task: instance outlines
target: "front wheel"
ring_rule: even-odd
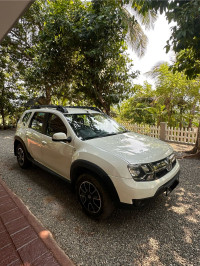
[[[30,162],[27,157],[24,147],[23,148],[22,144],[19,143],[17,147],[16,154],[17,152],[17,160],[20,167],[24,169],[28,167],[30,164]]]
[[[88,215],[93,218],[102,219],[104,219],[111,215],[114,209],[114,203],[111,199],[108,192],[107,191],[104,187],[94,176],[87,173],[85,173],[80,176],[77,181],[76,187],[76,191],[78,198],[79,201],[82,207],[84,212]]]

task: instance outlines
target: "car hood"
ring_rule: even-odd
[[[87,143],[98,148],[103,150],[113,155],[121,158],[129,163],[135,164],[142,163],[147,163],[157,161],[163,159],[171,154],[173,150],[170,145],[162,141],[143,135],[131,132],[115,135],[87,140]]]

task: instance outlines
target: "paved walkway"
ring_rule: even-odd
[[[46,230],[30,212],[22,202],[5,184],[0,177],[0,266],[6,266],[10,265],[15,266],[27,266],[32,265],[37,266],[41,265],[55,266],[61,265],[66,266],[70,266],[74,265],[61,249],[58,246],[52,237],[50,232]]]

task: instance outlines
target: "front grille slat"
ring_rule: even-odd
[[[151,165],[154,170],[155,175],[155,179],[158,179],[162,177],[168,173],[175,167],[176,163],[176,158],[172,163],[171,159],[170,161],[168,156],[167,158],[164,159],[153,163],[151,163]]]

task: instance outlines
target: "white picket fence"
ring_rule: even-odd
[[[156,126],[145,125],[133,124],[126,122],[121,122],[122,125],[126,127],[126,129],[142,134],[157,138],[171,142],[174,142],[186,144],[195,144],[197,137],[198,128],[188,128],[190,129],[184,128],[177,128],[169,127],[168,128],[167,123],[162,123],[162,125],[158,127]]]
[[[166,140],[169,141],[181,143],[191,144],[195,144],[197,138],[198,128],[188,128],[190,129],[184,128],[179,128],[167,127],[167,129]]]
[[[146,135],[156,138],[160,138],[160,127],[152,126],[148,125],[134,124],[129,123],[125,122],[121,122],[122,125],[125,126],[126,129],[131,131],[145,135]]]

